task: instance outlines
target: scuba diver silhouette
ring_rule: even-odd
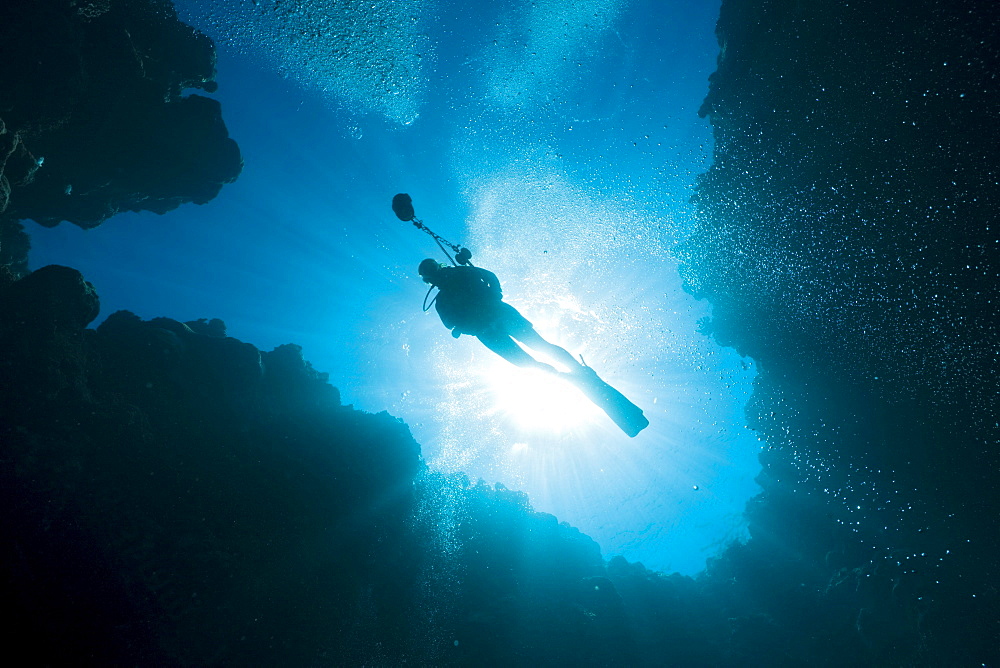
[[[536,359],[517,343],[517,341],[534,351],[546,354],[573,373],[579,373],[588,368],[581,364],[565,349],[546,340],[535,330],[531,322],[509,304],[503,301],[501,285],[495,274],[482,268],[468,265],[446,266],[428,257],[420,263],[418,270],[423,281],[440,290],[433,302],[442,322],[456,339],[463,334],[475,336],[490,350],[519,367],[536,368],[555,373],[563,373],[551,365]]]
[[[418,271],[423,280],[431,286],[424,301],[424,312],[430,308],[427,300],[435,286],[439,291],[432,301],[442,322],[456,339],[463,334],[475,336],[490,350],[518,367],[539,369],[558,375],[577,387],[630,437],[636,436],[650,424],[641,409],[602,379],[582,359],[578,362],[567,350],[544,339],[527,319],[512,306],[504,302],[500,282],[494,273],[472,265],[470,249],[453,244],[431,230],[415,215],[410,196],[404,192],[393,196],[392,209],[398,218],[430,236],[454,266],[444,265],[429,257],[420,263]],[[522,345],[535,352],[545,354],[567,370],[563,371],[532,356]]]

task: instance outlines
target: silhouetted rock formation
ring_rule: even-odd
[[[16,220],[31,219],[50,227],[64,220],[88,229],[118,212],[147,210],[163,214],[185,202],[206,203],[241,172],[242,160],[237,144],[229,138],[217,102],[203,96],[184,94],[190,89],[215,90],[215,52],[211,39],[178,21],[173,5],[167,0],[39,0],[6,3],[0,27],[0,56],[6,65],[0,72],[0,263],[12,263],[23,272],[27,242]]]
[[[705,330],[758,361],[760,374],[747,418],[768,444],[761,481],[766,491],[750,510],[752,543],[716,566],[765,584],[773,600],[751,589],[741,599],[768,616],[794,660],[814,659],[803,639],[814,637],[812,651],[834,641],[845,661],[876,664],[977,664],[996,654],[996,590],[998,437],[998,233],[995,220],[1000,163],[1000,43],[1000,20],[991,3],[963,1],[813,3],[724,0],[718,30],[722,54],[702,111],[711,119],[716,141],[714,165],[699,183],[700,230],[684,245],[686,283],[694,294],[712,300],[714,316]],[[758,565],[745,572],[748,557]]]

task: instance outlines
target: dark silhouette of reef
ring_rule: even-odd
[[[1000,531],[997,497],[1000,450],[997,304],[1000,297],[1000,233],[996,221],[1000,167],[1000,17],[994,3],[960,0],[818,2],[724,0],[717,29],[722,53],[701,113],[711,120],[716,142],[713,166],[698,183],[699,230],[682,248],[687,288],[712,302],[714,316],[704,330],[758,362],[759,377],[746,416],[765,441],[763,493],[750,507],[752,540],[745,550],[759,555],[751,584],[737,571],[735,586],[765,589],[747,596],[781,633],[793,633],[786,646],[801,660],[807,644],[829,644],[836,662],[880,665],[988,665],[998,660],[1000,607],[996,585]],[[781,590],[806,603],[815,589],[826,590],[823,614],[772,596]],[[746,565],[734,555],[719,567]]]
[[[243,168],[239,147],[229,138],[217,101],[188,92],[192,89],[215,91],[215,50],[210,38],[179,21],[171,1],[162,0],[14,0],[5,3],[0,28],[0,87],[0,264],[12,265],[18,273],[25,271],[28,240],[18,220],[30,219],[49,227],[66,220],[87,229],[122,211],[167,212],[186,202],[205,203],[216,196],[224,183],[233,182]]]

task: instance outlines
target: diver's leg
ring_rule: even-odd
[[[554,367],[534,359],[509,336],[505,334],[492,333],[480,335],[476,337],[490,350],[517,366],[525,368],[537,368],[552,372],[556,371]]]
[[[499,320],[506,334],[522,343],[533,351],[544,353],[561,365],[566,367],[570,373],[575,373],[585,368],[567,351],[563,348],[547,341],[535,330],[531,322],[510,305],[502,302]]]
[[[527,327],[519,330],[514,337],[532,350],[544,353],[548,355],[561,364],[565,365],[571,372],[575,372],[583,368],[581,364],[567,351],[563,348],[546,340],[532,327]]]

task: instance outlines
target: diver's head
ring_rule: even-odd
[[[424,282],[431,284],[435,284],[435,278],[442,267],[440,263],[430,257],[422,261],[419,266],[418,271]]]

